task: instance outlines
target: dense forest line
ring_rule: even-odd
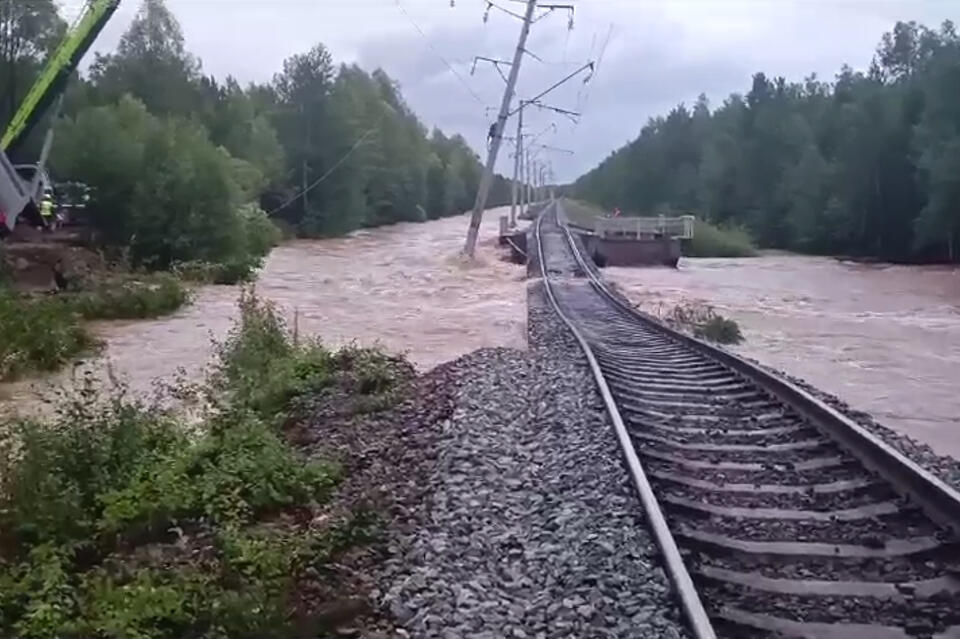
[[[899,22],[882,39],[866,74],[844,66],[832,82],[822,82],[814,74],[798,84],[756,73],[747,95],[734,94],[713,111],[702,94],[691,109],[681,103],[665,117],[651,118],[636,140],[615,152],[571,188],[578,197],[603,205],[646,214],[668,211],[691,211],[709,222],[746,228],[761,245],[807,252],[866,256],[907,261],[960,259],[960,39],[949,21],[936,31],[914,23]]]
[[[285,222],[303,236],[323,236],[396,221],[417,221],[458,213],[472,207],[483,167],[463,137],[427,130],[403,100],[399,87],[382,69],[369,73],[355,65],[336,65],[323,44],[286,60],[271,82],[243,87],[233,77],[220,81],[204,74],[200,62],[188,51],[179,24],[162,0],[146,0],[114,53],[96,56],[86,77],[72,80],[56,132],[51,164],[56,181],[78,181],[92,187],[93,222],[104,244],[128,248],[133,263],[159,268],[190,260],[217,262],[252,259],[264,251],[266,213]],[[66,28],[53,0],[0,0],[0,95],[0,124],[6,123]],[[491,206],[509,201],[507,182],[499,178],[491,195]],[[20,161],[35,161],[44,131],[37,130]]]

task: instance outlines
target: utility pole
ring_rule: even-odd
[[[547,179],[553,180],[553,172],[552,163],[541,162],[539,179],[541,188],[541,197],[545,199],[551,194],[553,190],[547,189]],[[574,151],[567,149],[555,147],[543,144],[528,144],[527,151],[536,155],[543,151],[555,152],[568,155],[574,155]]]
[[[537,5],[537,0],[527,0],[527,5],[518,42],[511,67],[497,122],[493,125],[491,142],[487,160],[479,187],[464,249],[464,254],[470,258],[474,257],[479,230],[493,178],[494,171],[513,97],[532,22],[533,14]]]
[[[525,182],[526,200],[528,208],[533,202],[531,184],[531,154],[529,149],[527,147],[525,159]]]
[[[516,140],[516,146],[513,178],[510,223],[510,227],[516,227],[516,212],[519,196],[519,181],[520,176],[521,160],[523,152],[523,105],[521,102],[521,108],[518,114],[518,124]]]

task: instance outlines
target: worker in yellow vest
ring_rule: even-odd
[[[40,212],[45,228],[52,230],[55,224],[54,207],[53,199],[51,194],[49,191],[45,191],[40,207]]]

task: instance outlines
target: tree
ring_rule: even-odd
[[[197,123],[177,118],[159,118],[149,113],[143,103],[129,96],[110,106],[92,107],[61,123],[54,157],[57,170],[93,187],[91,208],[95,213],[93,222],[105,245],[130,247],[130,255],[135,264],[165,269],[177,261],[197,260],[220,262],[242,257],[248,246],[237,165],[225,150],[211,143],[204,128]]]
[[[11,119],[39,73],[43,63],[62,38],[66,24],[60,19],[54,0],[0,0],[0,123],[4,128]]]
[[[691,113],[681,104],[666,116],[651,119],[636,138],[577,181],[574,193],[601,204],[650,213],[671,209],[694,210],[707,220],[746,226],[763,245],[807,251],[868,255],[897,260],[949,258],[956,261],[960,227],[960,44],[953,23],[945,22],[937,32],[915,23],[898,23],[882,38],[867,74],[843,66],[832,84],[819,81],[813,74],[798,84],[756,73],[746,96],[733,95],[714,113],[701,95]]]
[[[915,130],[914,146],[921,182],[927,194],[927,200],[915,222],[915,248],[922,249],[929,246],[942,246],[950,260],[957,260],[960,238],[960,42],[951,23],[946,23],[942,29],[935,57],[931,60],[922,87],[925,108],[922,117]]]
[[[162,115],[188,115],[201,111],[202,101],[200,80],[200,66],[197,60],[187,52],[181,28],[175,17],[167,8],[163,0],[144,0],[131,26],[121,39],[116,53],[104,56],[98,55],[91,69],[91,82],[96,87],[97,101],[102,104],[110,104],[128,93],[143,102],[151,113]]]

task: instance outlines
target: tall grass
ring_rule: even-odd
[[[285,639],[300,636],[293,613],[305,580],[316,579],[334,554],[369,534],[369,517],[357,515],[329,519],[321,516],[340,475],[336,465],[304,457],[283,439],[276,414],[297,396],[333,386],[359,395],[383,393],[395,384],[389,358],[359,348],[331,354],[314,341],[300,345],[273,307],[246,290],[241,298],[240,318],[219,351],[218,372],[207,391],[223,400],[201,426],[187,425],[171,414],[121,397],[103,399],[91,389],[80,393],[49,422],[15,421],[0,431],[0,636],[40,639],[63,637],[270,637]]]
[[[583,201],[564,198],[563,203],[563,209],[569,222],[574,225],[583,228],[590,229],[594,228],[596,219],[610,214],[597,206]]]
[[[698,219],[695,223],[694,236],[692,240],[683,242],[683,255],[690,257],[752,257],[757,255],[757,250],[748,232],[740,228],[722,228]]]
[[[96,345],[96,341],[85,328],[83,320],[106,319],[135,319],[155,317],[173,312],[189,301],[189,292],[179,279],[169,274],[158,273],[149,275],[110,274],[82,283],[79,290],[41,297],[18,294],[0,285],[0,381],[10,381],[30,373],[53,371]]]
[[[0,286],[0,380],[13,380],[30,372],[55,370],[83,351],[95,345],[95,340],[85,329],[76,310],[54,298],[26,298]]]
[[[85,285],[82,290],[62,295],[64,302],[75,309],[85,319],[137,319],[158,317],[175,311],[190,301],[190,293],[179,278],[169,273],[154,273],[152,274],[114,274],[99,277]]]

